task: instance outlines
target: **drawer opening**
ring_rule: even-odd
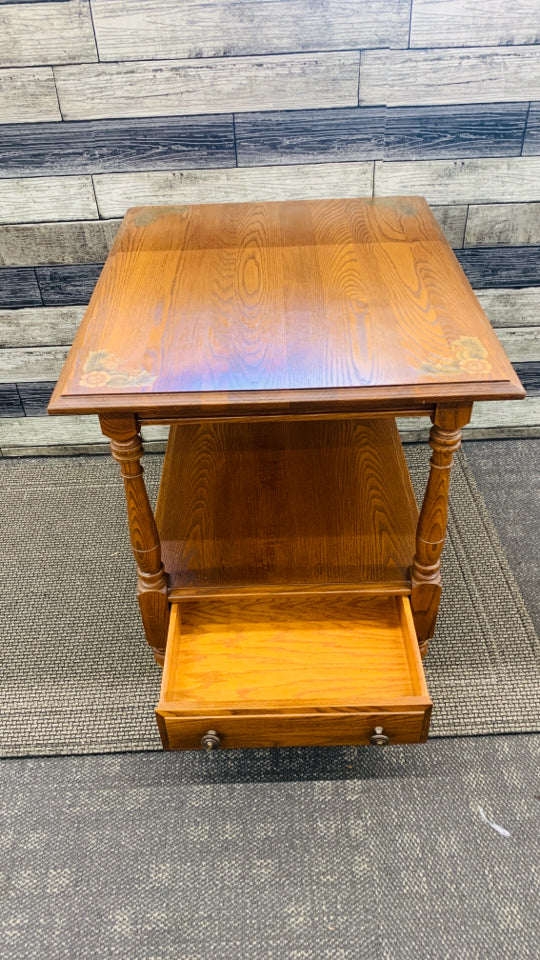
[[[377,719],[386,728],[392,728],[390,742],[415,742],[426,739],[431,706],[407,596],[363,596],[346,594],[313,596],[276,596],[264,598],[196,600],[173,604],[160,698],[156,713],[165,748],[199,749],[206,730],[220,727],[223,747],[367,742]]]

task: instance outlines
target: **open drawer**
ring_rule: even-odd
[[[419,653],[408,596],[323,595],[279,596],[238,599],[193,600],[173,604],[157,719],[165,749],[185,749],[423,742],[427,738],[431,706]]]

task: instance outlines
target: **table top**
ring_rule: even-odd
[[[383,402],[404,405],[430,401],[520,398],[525,394],[490,324],[423,197],[396,197],[132,208],[128,210],[94,292],[50,404],[50,413],[83,413],[129,410],[155,416],[166,409],[193,416],[198,412],[246,413],[373,408]]]

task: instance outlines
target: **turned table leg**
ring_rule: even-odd
[[[417,527],[415,553],[411,570],[411,605],[422,658],[427,652],[429,639],[433,636],[441,595],[441,556],[446,535],[450,473],[453,455],[461,445],[462,427],[469,422],[473,404],[438,404],[431,418],[433,422],[429,442],[433,452],[430,461],[430,472]]]
[[[157,662],[163,665],[169,623],[168,580],[161,559],[161,547],[157,528],[143,478],[143,469],[140,461],[143,454],[143,447],[136,420],[133,416],[117,417],[110,415],[99,415],[102,432],[110,439],[112,456],[119,464],[124,483],[131,545],[137,566],[137,594],[147,641],[152,648]]]

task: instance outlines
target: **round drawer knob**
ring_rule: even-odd
[[[370,738],[370,743],[375,746],[386,746],[390,743],[390,739],[383,731],[383,727],[379,726],[374,728],[374,732]]]
[[[209,730],[201,737],[201,746],[208,751],[220,748],[221,740],[216,731],[214,730]]]

